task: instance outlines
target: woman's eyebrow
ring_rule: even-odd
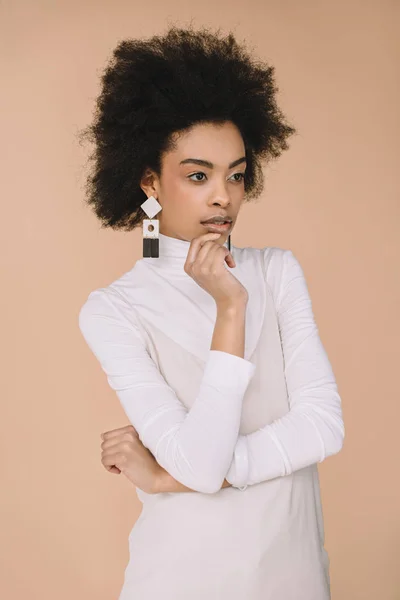
[[[207,167],[211,169],[215,166],[210,162],[205,160],[192,158],[188,158],[186,159],[181,161],[180,164],[181,165],[189,163],[197,164],[198,165]],[[234,167],[243,162],[246,162],[246,157],[244,156],[232,162],[228,167],[230,169]]]

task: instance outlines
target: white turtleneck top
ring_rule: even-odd
[[[234,486],[244,490],[247,486],[288,474],[323,460],[341,449],[344,436],[341,402],[332,368],[319,336],[303,271],[292,251],[278,247],[250,248],[231,247],[237,266],[229,270],[245,284],[249,294],[246,322],[246,350],[244,358],[225,352],[206,349],[201,327],[196,321],[206,317],[215,321],[215,301],[183,269],[190,243],[160,234],[160,258],[140,258],[132,269],[107,286],[92,291],[79,311],[79,327],[88,345],[99,361],[111,388],[115,390],[129,420],[138,432],[140,439],[156,458],[157,462],[176,479],[192,489],[205,493],[214,493],[220,489],[225,478]],[[239,428],[243,397],[256,368],[249,358],[252,342],[260,325],[255,315],[261,287],[265,282],[256,267],[261,252],[264,260],[266,281],[272,293],[280,332],[290,410],[283,417],[247,435],[239,435]],[[137,315],[144,314],[162,331],[168,330],[168,321],[171,310],[178,314],[183,293],[190,301],[190,314],[179,314],[181,326],[168,333],[189,350],[203,349],[207,358],[202,379],[195,402],[189,412],[165,380],[150,356]],[[133,294],[140,285],[142,296]]]

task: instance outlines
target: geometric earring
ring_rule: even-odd
[[[150,196],[141,206],[141,207],[149,218],[143,220],[143,257],[159,258],[159,220],[152,218],[162,210],[162,206],[158,202],[154,196]]]

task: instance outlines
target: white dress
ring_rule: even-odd
[[[194,492],[148,494],[136,487],[143,509],[129,536],[130,555],[119,600],[330,600],[329,559],[324,546],[324,533],[317,463],[341,450],[344,437],[341,402],[332,368],[319,336],[302,268],[292,252],[278,247],[250,248],[231,247],[237,266],[230,270],[248,290],[244,358],[210,348],[216,317],[216,301],[183,270],[190,243],[160,234],[160,258],[143,258],[113,283],[90,293],[79,314],[80,330],[99,362],[134,428],[162,467]],[[233,487],[220,488],[225,477]]]

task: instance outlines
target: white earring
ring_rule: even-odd
[[[143,257],[158,258],[159,256],[159,220],[152,218],[162,210],[162,207],[154,196],[152,195],[140,206],[149,218],[143,220]]]

